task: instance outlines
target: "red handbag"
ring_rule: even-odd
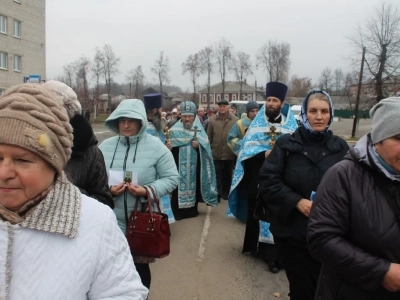
[[[152,186],[145,186],[147,197],[148,211],[142,212],[138,212],[138,206],[139,198],[136,202],[133,210],[128,220],[126,235],[131,251],[134,256],[141,256],[155,258],[162,258],[168,256],[170,252],[170,229],[167,215],[161,212],[158,199]],[[152,199],[158,208],[158,212],[153,212]]]

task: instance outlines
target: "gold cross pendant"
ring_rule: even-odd
[[[270,140],[269,142],[272,148],[275,146],[276,141],[277,137],[281,135],[283,133],[279,132],[276,132],[276,127],[274,126],[270,126],[270,131],[265,133],[265,135],[266,135],[270,136]]]

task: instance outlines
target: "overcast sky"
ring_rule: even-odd
[[[324,68],[341,68],[345,71],[350,71],[350,57],[354,49],[348,37],[353,35],[358,25],[363,23],[372,14],[375,7],[380,4],[381,0],[67,0],[46,0],[47,46],[47,78],[51,79],[62,74],[64,65],[78,59],[82,55],[93,58],[96,46],[101,47],[105,44],[110,44],[121,61],[115,81],[122,83],[126,81],[125,76],[129,70],[141,64],[147,80],[157,82],[155,76],[150,70],[161,50],[169,57],[171,84],[179,86],[184,90],[192,87],[188,74],[182,75],[181,63],[190,55],[197,52],[206,46],[214,44],[224,37],[233,44],[235,51],[243,51],[251,55],[253,63],[258,49],[269,40],[289,43],[291,47],[291,62],[290,75],[309,76],[316,82]],[[264,85],[268,79],[265,70],[254,68],[255,75],[248,76],[248,82],[253,84],[256,78],[259,85]],[[212,84],[221,81],[216,72]],[[199,84],[205,84],[206,76],[199,78]],[[397,0],[389,0],[385,2],[397,4]],[[233,75],[228,75],[227,79],[234,80]]]

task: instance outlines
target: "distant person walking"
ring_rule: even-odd
[[[217,188],[219,196],[226,200],[228,199],[232,178],[234,163],[236,156],[229,147],[227,143],[228,135],[232,127],[240,119],[229,112],[229,102],[226,100],[222,100],[218,102],[218,112],[214,118],[209,119],[207,133],[212,150],[217,180]]]
[[[90,116],[91,118],[90,112],[91,111],[87,110],[86,109],[85,116],[90,123]]]

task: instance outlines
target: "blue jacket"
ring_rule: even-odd
[[[122,101],[117,108],[109,117],[105,122],[106,127],[119,135],[104,140],[99,147],[103,153],[108,175],[110,169],[118,171],[129,171],[138,173],[138,184],[141,186],[152,186],[157,194],[158,198],[171,192],[177,187],[179,180],[179,175],[172,154],[159,139],[146,133],[147,123],[147,118],[144,106],[142,101],[138,99],[128,99]],[[140,130],[136,135],[129,137],[125,137],[118,134],[118,119],[123,117],[137,119],[141,120],[142,125]],[[124,206],[124,194],[114,197],[115,205],[114,211],[118,221],[119,226],[124,233],[126,230],[126,224]],[[128,218],[132,212],[137,199],[127,191],[127,196]]]

